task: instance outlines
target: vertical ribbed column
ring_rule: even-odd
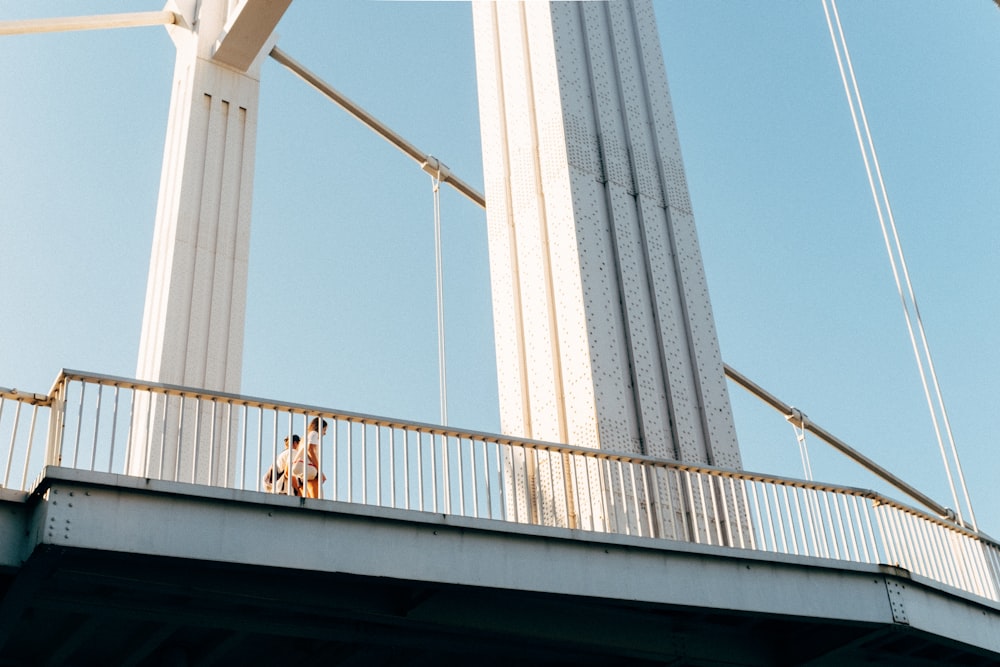
[[[240,386],[246,300],[250,219],[259,86],[260,58],[244,73],[211,60],[212,50],[226,18],[226,0],[199,3],[196,29],[169,28],[178,50],[174,78],[148,282],[137,374],[140,379],[238,393]],[[187,442],[205,435],[190,428],[197,420],[177,417],[176,423],[187,424],[187,434],[175,432],[165,404],[150,412],[154,428],[167,429],[150,438],[150,449],[134,464],[148,475],[169,478],[176,476],[197,481],[227,475],[225,470],[208,471],[209,451]],[[228,428],[228,424],[203,425],[199,430]],[[213,461],[225,460],[224,452],[212,452]]]
[[[679,148],[652,7],[648,0],[633,2],[511,2],[473,3],[502,423],[504,433],[733,468],[741,466],[724,373]]]

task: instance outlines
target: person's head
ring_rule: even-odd
[[[300,436],[292,434],[291,438],[291,442],[293,447],[298,445],[301,439]],[[284,443],[285,447],[289,447],[289,438],[285,436]]]
[[[314,431],[318,432],[322,429],[323,432],[325,432],[328,426],[326,420],[321,420],[318,416],[310,422],[308,429],[310,431]]]

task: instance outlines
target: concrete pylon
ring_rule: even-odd
[[[233,2],[225,0],[184,0],[167,6],[184,18],[184,24],[167,27],[177,51],[137,370],[139,379],[236,393],[240,392],[248,266],[250,223],[261,62],[271,48],[273,29],[290,0]],[[152,436],[130,464],[133,473],[169,478],[223,481],[229,474],[218,465],[209,470],[209,461],[226,461],[225,453],[193,446],[193,440],[202,438],[201,430],[227,428],[227,423],[203,424],[197,431],[189,426],[198,421],[190,418],[183,443],[174,426]],[[182,403],[175,408],[164,402],[148,412],[154,423],[172,423],[164,413],[191,409]]]
[[[688,194],[653,10],[650,0],[608,2],[476,2],[473,8],[502,429],[506,434],[734,469],[742,467],[718,342]],[[583,509],[549,489],[551,479],[590,473],[569,470],[569,460],[507,461],[508,497],[530,510],[520,519],[546,522],[548,516],[568,514],[572,526]],[[611,493],[593,517],[579,517],[585,524],[604,525],[617,503],[636,502]],[[679,499],[685,491],[666,482],[659,488]],[[619,488],[609,467],[602,488]],[[536,470],[537,480],[516,470]]]

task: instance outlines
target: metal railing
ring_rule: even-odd
[[[284,449],[284,439],[295,434],[305,439],[309,422],[317,418],[329,424],[319,446],[320,499],[591,531],[686,541],[749,550],[870,564],[888,564],[993,601],[1000,601],[1000,544],[962,526],[869,491],[749,473],[678,464],[674,462],[453,429],[249,397],[64,370],[48,396],[0,390],[0,458],[3,487],[25,490],[46,464],[263,492],[262,477]]]

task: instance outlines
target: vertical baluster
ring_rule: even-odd
[[[693,538],[696,543],[700,543],[700,539],[696,519],[696,510],[689,472],[674,469],[678,485],[678,493],[687,496],[687,506],[686,511],[682,511],[682,521],[684,525],[684,532],[689,542]]]
[[[157,472],[159,479],[163,479],[164,475],[163,471],[164,463],[165,434],[167,422],[167,414],[169,407],[169,396],[163,393],[162,398],[164,408],[159,430],[160,432],[160,442]],[[159,400],[158,396],[147,390],[146,394],[148,398],[147,409],[147,423],[149,426],[149,439],[147,444],[146,453],[144,460],[149,458],[152,445],[153,434],[157,430],[152,423],[152,403]]]
[[[912,572],[921,573],[920,565],[909,541],[908,537],[903,528],[902,521],[902,513],[894,507],[887,505],[885,512],[886,519],[892,530],[895,542],[898,548],[898,552],[901,556],[901,562],[903,567]]]
[[[409,510],[411,506],[410,497],[410,474],[411,468],[409,452],[409,440],[410,433],[407,429],[402,431],[403,439],[403,474],[404,508]]]
[[[29,431],[21,479],[20,484],[17,488],[21,490],[27,490],[27,483],[29,464],[32,452],[36,422],[39,406],[36,404],[32,406],[32,412],[29,427]],[[8,461],[8,470],[12,464]]]
[[[476,464],[478,459],[477,454],[477,441],[471,438],[469,440],[471,464],[470,462],[471,474],[471,495],[473,503],[473,509],[472,516],[479,518],[480,514],[479,508],[480,506],[478,494],[477,481],[478,473]],[[485,472],[488,480],[488,466]],[[484,452],[486,442],[483,442]]]
[[[851,553],[849,547],[850,546],[844,530],[844,520],[842,502],[845,497],[838,493],[833,495],[833,502],[835,509],[834,516],[836,520],[836,529],[839,536],[838,545],[839,543],[838,556],[843,550],[843,560],[852,560]]]
[[[948,537],[949,548],[958,574],[959,588],[967,590],[971,590],[971,583],[965,558],[963,551],[959,533],[954,530],[950,530]]]
[[[550,494],[551,512],[553,525],[563,527],[560,522],[559,510],[557,501],[558,491],[557,491],[560,481],[556,473],[557,464],[553,464],[552,449],[546,448],[539,451],[544,451],[546,460],[546,467],[548,471]]]
[[[748,534],[750,541],[750,548],[754,550],[758,549],[756,538],[756,532],[753,517],[750,513],[750,506],[747,494],[747,486],[752,485],[752,481],[745,479],[740,479],[740,485],[744,506],[746,510],[749,521],[747,527]],[[755,492],[753,493],[755,508],[755,513],[759,519],[760,514],[759,504]],[[761,526],[761,533],[763,536],[763,526]],[[753,490],[753,485],[750,490]]]
[[[509,464],[511,485],[510,490],[513,509],[513,521],[520,522],[521,510],[518,490],[516,458],[516,452],[521,452],[522,458],[526,456],[526,452],[523,447],[515,449],[513,445],[508,443],[504,445],[506,454],[503,459]],[[525,507],[525,514],[529,513]]]
[[[195,483],[197,470],[199,449],[201,414],[201,399],[196,394],[193,398],[195,405],[195,420],[193,440],[193,446],[191,483]]]
[[[132,427],[134,423],[134,415],[136,390],[133,386],[130,390],[128,422],[129,426],[126,435],[126,448],[123,466],[123,473],[127,473],[129,464],[134,454]],[[146,423],[148,425],[148,419]]]
[[[6,487],[9,485],[9,478],[13,464],[13,454],[16,443],[16,438],[19,422],[20,409],[22,405],[20,401],[15,401],[15,410],[10,441],[9,443],[8,456],[5,468],[3,486]]]
[[[263,407],[259,406],[256,408],[258,417],[257,432],[257,438],[256,457],[257,461],[256,482],[257,490],[260,491],[261,479],[262,478],[261,471],[262,459],[264,455],[263,452],[262,436],[263,430]]]
[[[339,493],[340,453],[339,438],[341,419],[337,418],[332,418],[332,427],[331,448],[332,452],[331,461],[331,500],[339,500]]]
[[[536,513],[536,521],[537,525],[546,525],[545,521],[546,519],[544,510],[545,506],[545,496],[543,493],[543,485],[542,472],[545,467],[541,459],[546,458],[546,451],[542,448],[532,448],[534,465],[533,468],[535,501]],[[550,482],[551,485],[551,468],[549,468]]]
[[[444,513],[449,514],[453,513],[451,496],[452,476],[452,472],[449,465],[449,457],[448,455],[450,440],[449,436],[445,433],[440,433],[441,450],[442,470],[441,485],[443,496]]]
[[[171,481],[179,481],[179,475],[180,463],[183,451],[183,429],[185,405],[186,397],[182,394],[179,395],[180,401],[178,419],[178,426],[176,446],[175,465],[174,475]]]
[[[483,472],[482,493],[485,497],[486,509],[486,518],[491,519],[495,519],[494,504],[494,497],[496,486],[493,482],[493,478],[491,473],[493,457],[492,453],[496,448],[496,444],[486,439],[482,439],[482,444]]]
[[[595,464],[597,467],[597,475],[600,487],[600,494],[602,505],[602,511],[604,518],[604,532],[614,532],[612,525],[613,521],[611,512],[609,511],[612,507],[609,488],[610,478],[606,477],[604,468],[607,460],[595,454]]]
[[[216,428],[217,402],[214,398],[209,402],[210,408],[209,447],[208,476],[208,484],[211,486],[220,486],[225,487],[225,476],[223,476],[223,480],[221,485],[216,483],[215,468]],[[196,433],[196,438],[200,438],[200,431]]]
[[[360,421],[361,439],[361,471],[362,493],[362,504],[368,504],[368,484],[367,463],[368,457],[367,424]]]
[[[801,515],[798,522],[795,521],[792,504],[789,500],[788,495],[788,486],[781,485],[782,496],[784,500],[783,507],[787,510],[788,524],[788,535],[791,539],[792,551],[795,555],[799,555],[798,543],[796,539],[795,530],[797,522],[801,527]],[[794,497],[794,488],[793,495]]]
[[[722,539],[722,518],[719,514],[719,504],[716,499],[718,494],[715,491],[715,476],[702,473],[698,473],[698,490],[702,492],[702,502],[705,502],[705,492],[703,491],[701,483],[703,478],[708,486],[708,498],[712,507],[712,516],[715,521],[715,543],[721,546],[723,544]],[[711,534],[711,524],[706,513],[705,530]]]
[[[292,481],[293,475],[292,470],[295,466],[295,461],[298,457],[295,448],[295,442],[292,436],[295,430],[295,414],[290,411],[284,414],[288,419],[288,424],[285,428],[285,438],[288,438],[287,443],[288,456],[285,460],[285,495],[290,496],[294,492]],[[302,415],[302,438],[299,442],[299,448],[302,453],[303,491],[305,494],[305,462],[309,449],[309,433],[306,429],[307,415]],[[281,438],[278,434],[278,423],[279,413],[275,409],[274,416],[274,442],[270,445],[275,454],[270,464],[277,467],[279,453],[278,449],[278,442]]]
[[[4,479],[6,480],[9,469],[12,465],[12,459],[14,448],[13,438],[9,443],[8,452],[8,458],[4,472]],[[2,425],[2,417],[6,400],[0,395],[0,425]],[[15,429],[16,427],[16,419],[15,421]],[[5,480],[4,486],[6,486],[6,482]]]
[[[963,534],[963,541],[978,582],[978,594],[983,597],[991,598],[992,599],[996,597],[996,591],[986,569],[980,542],[974,538]]]
[[[417,457],[418,469],[418,477],[417,475],[419,508],[422,512],[425,506],[424,499],[423,483],[424,479],[424,458],[423,433],[417,430],[418,459]]]
[[[228,472],[231,468],[230,455],[233,449],[232,436],[232,415],[233,403],[230,401],[226,401],[225,434],[224,463],[222,468],[224,472],[223,477],[223,485],[228,486],[229,481]],[[237,488],[234,479],[233,488]]]
[[[787,536],[785,531],[783,518],[784,512],[779,498],[777,485],[768,485],[764,487],[765,493],[765,498],[767,498],[767,490],[770,489],[774,498],[775,518],[771,521],[776,521],[776,527],[781,538],[782,550],[783,553],[789,553]]]
[[[944,563],[947,576],[946,582],[955,587],[959,587],[960,583],[960,577],[953,553],[949,542],[951,530],[942,526],[937,532],[938,547],[941,554],[941,558]]]
[[[802,555],[812,555],[808,540],[805,532],[806,528],[809,523],[809,518],[803,513],[800,495],[804,494],[801,488],[793,486],[791,489],[791,493],[797,518],[796,524],[799,530],[799,535],[801,539],[802,551]]]
[[[948,567],[948,562],[942,547],[941,540],[942,526],[935,522],[922,522],[923,525],[924,535],[931,560],[942,582],[952,586],[953,579]]]
[[[84,400],[87,384],[86,382],[80,382],[81,391],[80,395],[78,411],[78,421],[76,427],[76,433],[74,445],[73,466],[74,470],[78,468],[78,458],[80,446],[80,440],[83,417]],[[18,402],[15,414],[15,425],[17,422],[17,415],[19,414],[20,402]]]
[[[774,527],[774,523],[771,511],[767,490],[768,487],[761,482],[753,482],[753,494],[755,503],[758,507],[758,517],[761,523],[761,535],[765,542],[765,550],[778,551]],[[761,514],[759,510],[759,505],[758,496],[763,497],[764,510]],[[770,536],[770,549],[767,548],[767,537]],[[764,531],[766,517],[766,524],[767,532]]]
[[[622,520],[617,522],[617,533],[626,535],[631,534],[631,527],[628,514],[627,497],[625,486],[624,473],[621,458],[613,459],[613,464],[617,472],[619,501],[616,506],[616,519],[620,518]]]
[[[632,505],[635,516],[634,523],[637,535],[642,535],[642,527],[643,523],[642,516],[642,511],[636,481],[636,464],[630,461],[627,468],[629,473],[630,485],[632,493]],[[630,526],[633,524],[630,521]]]
[[[961,571],[963,572],[964,590],[983,595],[976,573],[975,563],[969,552],[969,541],[964,534],[957,531],[953,533],[953,538],[957,551],[960,555]]]
[[[464,473],[464,468],[462,452],[463,448],[462,438],[459,436],[455,436],[456,449],[456,474],[458,483],[459,511],[459,516],[465,516],[465,496]],[[449,489],[452,485],[450,482]]]
[[[655,473],[655,468],[642,464],[639,467],[643,485],[643,494],[646,500],[646,510],[648,533],[648,537],[656,537],[659,531],[654,526],[654,514],[659,515],[655,511],[658,496],[654,498],[650,494],[648,479],[650,472]]]
[[[707,544],[712,544],[712,518],[708,503],[705,496],[703,476],[700,472],[691,473],[697,484],[698,495],[702,512],[702,519],[704,532]]]
[[[375,436],[375,463],[374,465],[375,471],[376,505],[382,505],[382,489],[381,481],[382,473],[381,450],[381,428],[376,424],[373,425]]]
[[[569,475],[570,491],[568,495],[572,502],[572,506],[574,509],[575,517],[571,523],[572,527],[579,529],[584,529],[583,514],[582,492],[578,472],[578,466],[581,456],[575,453],[569,453],[564,456],[564,460],[569,467]]]
[[[737,527],[737,533],[739,537],[740,548],[745,548],[744,540],[740,507],[736,497],[736,490],[733,476],[725,478],[720,478],[720,487],[724,487],[728,482],[729,490],[729,495],[723,492],[722,496],[723,500],[723,506],[726,512],[726,525],[728,541],[729,546],[736,547],[736,541],[733,536],[732,525],[735,520]],[[727,500],[727,498],[732,500],[732,512],[730,512],[730,504]]]
[[[110,440],[109,454],[107,472],[114,473],[113,462],[115,443],[116,429],[118,418],[119,386],[114,384],[112,418],[112,422]]]
[[[943,568],[943,564],[939,560],[934,538],[937,531],[937,524],[930,523],[922,518],[918,517],[914,525],[915,532],[918,536],[919,542],[931,572],[938,581],[945,582],[946,578]]]
[[[807,501],[808,514],[810,521],[811,534],[813,538],[817,557],[829,558],[829,551],[826,543],[825,534],[825,526],[820,508],[818,495],[819,491],[813,488],[803,488],[804,501]]]
[[[822,557],[823,553],[820,536],[820,525],[819,518],[816,514],[815,497],[815,490],[807,487],[800,487],[796,493],[797,503],[801,503],[797,496],[802,495],[801,504],[805,506],[805,512],[804,519],[809,529],[809,535],[813,546],[811,551],[808,547],[805,550],[808,555],[813,555],[817,557]],[[808,545],[807,539],[803,535],[803,544]]]
[[[859,504],[863,503],[861,497],[852,495],[854,513],[860,533],[861,543],[865,558],[865,562],[872,563],[877,561],[877,543],[874,535],[874,531],[871,523],[870,508],[868,503],[863,504],[864,512],[859,511]],[[863,531],[863,527],[867,527],[867,540]],[[864,518],[864,523],[862,523],[862,514]],[[871,550],[867,547],[871,545]]]
[[[901,525],[902,531],[905,535],[913,555],[913,562],[917,572],[926,576],[932,576],[932,570],[928,560],[926,551],[922,547],[922,543],[917,532],[916,517],[908,513],[899,512],[899,520]]]
[[[882,551],[885,555],[885,561],[891,565],[899,565],[901,560],[896,556],[895,545],[893,542],[893,537],[888,530],[885,522],[882,508],[883,506],[872,501],[873,511],[882,541]]]
[[[346,421],[347,444],[346,449],[347,493],[347,502],[354,502],[353,497],[353,482],[354,470],[352,462],[353,450],[353,422],[349,420]]]
[[[395,454],[395,428],[387,425],[389,436],[389,507],[396,507],[396,497],[395,474],[396,459]]]
[[[246,488],[245,480],[246,472],[246,467],[248,444],[247,435],[248,423],[248,405],[244,402],[242,407],[241,426],[241,453],[240,476],[240,484],[239,488],[242,490]],[[259,460],[258,462],[258,471],[259,469]],[[258,481],[260,476],[258,474]]]
[[[430,441],[430,467],[432,490],[432,511],[436,513],[439,511],[438,495],[437,488],[438,486],[437,481],[441,470],[437,463],[438,458],[437,453],[437,436],[433,431],[428,434]]]

